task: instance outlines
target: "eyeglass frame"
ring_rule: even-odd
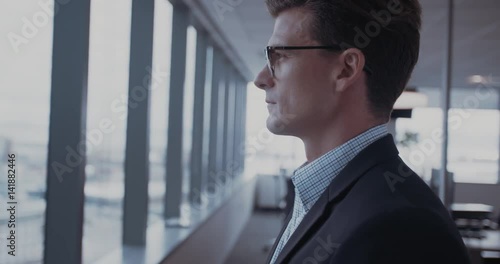
[[[266,59],[268,68],[271,73],[273,77],[275,77],[274,66],[273,64],[271,67],[270,53],[271,51],[278,50],[296,50],[317,49],[321,49],[339,51],[345,50],[339,45],[330,45],[328,46],[266,46],[265,51]],[[365,64],[363,70],[369,75],[373,75],[373,71]]]

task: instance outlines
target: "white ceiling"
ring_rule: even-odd
[[[452,83],[453,87],[474,87],[467,82],[467,77],[471,75],[495,76],[498,80],[500,76],[500,0],[455,0],[454,36],[453,59],[452,67],[453,79]],[[251,72],[255,75],[264,64],[263,50],[272,32],[273,20],[267,12],[264,1],[238,0],[202,0],[201,2],[211,14],[223,33],[238,53]],[[419,61],[415,69],[409,85],[420,87],[440,87],[442,82],[442,74],[444,55],[446,12],[447,1],[437,0],[420,0],[423,10],[423,23],[421,33],[421,48]]]
[[[500,0],[454,0],[454,21],[452,58],[452,87],[450,107],[469,108],[500,109]],[[188,0],[197,2],[211,18],[227,43],[232,47],[231,52],[239,54],[235,60],[240,69],[244,68],[249,82],[265,66],[264,49],[273,30],[274,20],[268,13],[264,1],[242,0]],[[443,84],[443,67],[445,50],[447,1],[441,0],[420,0],[423,11],[421,34],[420,57],[408,85],[416,87],[429,97],[429,106],[437,108],[440,104],[441,88]],[[486,98],[481,98],[477,106],[466,105],[470,100],[472,95],[477,102],[476,89],[478,84],[469,83],[468,78],[473,75],[481,75],[489,78],[492,93]]]

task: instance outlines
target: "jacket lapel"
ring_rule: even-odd
[[[305,236],[307,232],[312,232],[311,228],[323,214],[324,210],[326,209],[328,193],[324,192],[320,197],[307,214],[306,214],[301,222],[289,239],[278,256],[275,263],[287,263],[283,261],[289,257],[292,251],[299,243]]]
[[[280,240],[290,221],[293,214],[293,208],[291,209],[289,213],[285,220],[281,230],[275,241],[273,246],[269,254],[265,263],[270,263],[271,260],[273,256],[277,246]]]
[[[389,134],[376,141],[364,149],[352,160],[348,163],[346,167],[337,175],[304,217],[299,225],[287,242],[280,253],[276,260],[275,264],[288,263],[289,258],[294,250],[303,240],[306,241],[307,235],[313,232],[324,221],[317,222],[324,214],[325,210],[330,208],[341,200],[366,171],[383,161],[398,155],[397,149],[394,143],[393,137]],[[288,219],[287,223],[282,230],[279,237],[280,238],[290,219]],[[275,244],[271,253],[273,255],[278,240]],[[290,212],[289,218],[292,217]]]

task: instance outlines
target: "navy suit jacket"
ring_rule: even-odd
[[[400,158],[392,136],[387,135],[373,143],[359,153],[334,179],[303,219],[278,256],[275,263],[312,264],[365,264],[370,263],[393,264],[409,263],[413,264],[465,264],[470,262],[466,248],[453,220],[439,199],[421,178],[412,171]],[[269,264],[278,242],[290,220],[292,213],[290,212],[267,260]]]

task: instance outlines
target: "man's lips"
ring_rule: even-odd
[[[277,103],[269,100],[265,100],[266,103],[271,104],[275,104]]]

